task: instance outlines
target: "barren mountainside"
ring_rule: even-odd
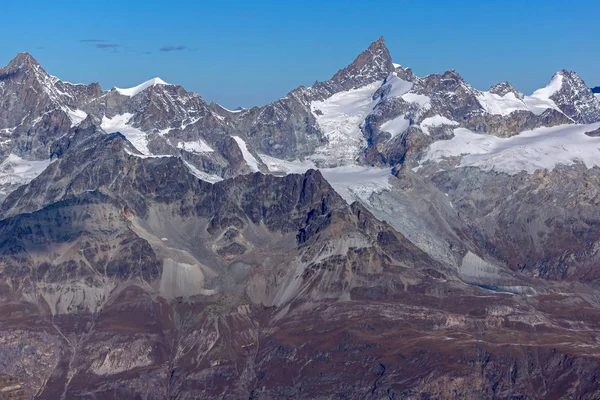
[[[526,95],[506,81],[481,92],[452,70],[422,77],[394,62],[381,37],[329,80],[298,88],[268,105],[232,111],[157,77],[132,88],[103,89],[97,84],[71,84],[49,74],[29,53],[18,54],[0,73],[0,398],[73,399],[196,399],[201,398],[298,399],[531,399],[554,398],[591,399],[600,397],[600,253],[600,99],[574,71],[559,70],[544,87]]]

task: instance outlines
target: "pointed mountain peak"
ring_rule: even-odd
[[[562,88],[567,89],[574,88],[578,90],[586,88],[589,89],[582,78],[574,71],[570,71],[563,69],[554,74],[553,78],[551,83],[560,79]]]
[[[385,40],[383,36],[381,36],[375,41],[371,43],[371,44],[367,50],[373,52],[388,52],[387,48],[385,44]]]
[[[574,82],[578,85],[583,83],[583,79],[575,72],[573,71],[569,71],[565,69],[562,69],[555,74],[555,76],[561,76],[565,81],[570,82]]]
[[[551,99],[563,113],[576,122],[585,124],[594,123],[600,121],[600,103],[594,95],[592,91],[577,73],[564,69],[555,73],[550,83],[544,88],[537,90],[533,95],[539,97],[545,97]]]
[[[524,98],[524,94],[517,90],[511,83],[507,82],[502,82],[504,83],[499,83],[491,86],[489,90],[490,93],[496,94],[502,97],[511,92],[517,98],[522,100]]]
[[[30,69],[34,67],[40,67],[40,65],[34,57],[30,53],[24,52],[19,54],[3,69],[8,72],[15,71],[21,69]]]
[[[558,74],[565,76],[570,76],[572,75],[577,76],[577,74],[576,73],[572,71],[568,71],[568,70],[563,68],[559,71],[555,73]]]
[[[382,36],[374,42],[353,61],[348,67],[337,72],[326,84],[333,87],[334,91],[340,91],[354,89],[386,78],[389,74],[395,70],[390,54],[385,44],[384,38]]]
[[[442,75],[443,80],[444,79],[450,79],[459,81],[464,82],[464,80],[462,77],[456,70],[452,69],[447,71]]]

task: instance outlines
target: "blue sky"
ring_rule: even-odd
[[[373,41],[383,35],[395,62],[411,67],[420,76],[454,68],[476,88],[486,89],[493,83],[508,80],[521,90],[528,93],[548,82],[554,72],[563,68],[578,72],[590,86],[600,85],[600,0],[540,0],[470,1],[418,0],[238,1],[113,1],[58,1],[50,8],[47,1],[30,0],[26,2],[14,1],[3,5],[0,29],[0,64],[5,65],[20,51],[30,51],[51,74],[72,82],[99,82],[104,88],[133,86],[156,75],[200,94],[208,101],[217,101],[228,107],[260,105],[277,99],[295,87],[327,79],[350,62]]]

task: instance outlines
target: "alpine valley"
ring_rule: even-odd
[[[72,84],[48,74],[29,53],[18,54],[0,73],[0,398],[73,399],[558,399],[600,399],[600,97],[574,72],[559,70],[544,87],[527,96],[508,83],[500,83],[483,92],[472,87],[455,71],[418,77],[410,69],[394,63],[381,37],[330,80],[299,88],[267,106],[232,111],[157,77],[133,88],[104,90],[97,84]]]

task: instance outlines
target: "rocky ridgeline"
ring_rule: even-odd
[[[236,398],[599,398],[597,334],[600,330],[598,213],[600,169],[576,159],[532,171],[506,171],[503,150],[508,149],[515,166],[542,159],[546,152],[567,150],[568,144],[532,148],[534,138],[509,146],[524,131],[545,127],[549,141],[563,131],[591,147],[600,129],[599,101],[576,74],[560,70],[548,86],[527,97],[507,82],[492,86],[487,93],[472,88],[455,70],[418,78],[410,69],[393,63],[382,37],[329,80],[294,90],[285,97],[263,107],[231,111],[157,78],[135,88],[103,91],[97,84],[74,85],[50,76],[29,54],[20,54],[0,71],[0,175],[4,199],[0,208],[0,398],[133,398],[156,399]],[[485,137],[470,159],[460,152],[436,159],[430,149],[446,151],[463,135],[470,134],[459,151]],[[491,147],[492,168],[479,161]]]

